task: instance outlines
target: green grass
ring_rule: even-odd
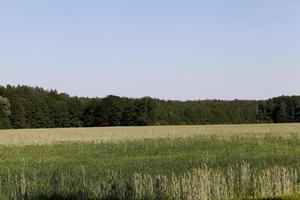
[[[204,164],[212,168],[222,167],[229,165],[234,165],[242,161],[246,161],[252,166],[263,168],[276,165],[294,167],[300,166],[300,139],[296,137],[285,139],[270,136],[262,138],[243,138],[219,139],[212,137],[201,137],[181,139],[170,139],[135,141],[118,143],[67,143],[51,145],[19,146],[0,146],[0,171],[6,171],[8,167],[12,171],[18,171],[24,168],[25,170],[50,171],[48,170],[77,172],[83,166],[86,168],[87,172],[94,176],[100,176],[104,174],[109,170],[116,171],[134,172],[139,171],[155,174],[160,173],[160,174],[181,173],[200,166]]]
[[[188,138],[158,139],[149,139],[133,141],[96,143],[88,142],[68,142],[56,144],[44,145],[11,146],[7,145],[0,145],[0,176],[3,188],[9,190],[20,185],[23,176],[32,181],[36,178],[42,180],[47,180],[50,186],[55,186],[54,182],[62,176],[66,184],[65,187],[71,188],[68,194],[61,195],[59,189],[37,190],[35,199],[69,199],[84,198],[84,192],[80,189],[85,182],[89,183],[98,182],[101,180],[107,181],[110,173],[115,172],[122,175],[125,182],[131,179],[133,173],[149,174],[151,176],[162,175],[169,178],[173,175],[180,176],[194,169],[201,168],[204,166],[212,170],[221,171],[226,171],[230,167],[238,169],[241,167],[241,163],[246,162],[253,172],[270,168],[274,166],[299,169],[300,163],[300,139],[299,135],[295,134],[285,137],[268,134],[263,137],[248,136],[250,137],[229,136],[225,138],[206,135]],[[282,199],[300,199],[299,194],[294,196],[282,197]],[[12,198],[8,194],[5,198]],[[75,185],[80,182],[81,185]],[[10,189],[8,184],[12,185]],[[39,185],[35,187],[43,187]],[[21,198],[25,199],[24,195]]]
[[[295,194],[287,195],[286,196],[274,198],[269,198],[255,199],[258,200],[299,200],[300,198],[300,193]]]

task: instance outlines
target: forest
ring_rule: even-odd
[[[55,90],[46,90],[40,87],[20,86],[0,86],[0,129],[39,128],[81,127],[120,126],[136,126],[159,125],[190,125],[213,124],[234,124],[257,123],[273,123],[300,122],[300,96],[282,96],[265,100],[203,100],[187,101],[163,100],[149,97],[137,98],[130,98],[111,95],[103,98],[72,97],[65,93],[59,93]]]

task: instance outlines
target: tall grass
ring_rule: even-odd
[[[15,130],[0,131],[0,199],[65,199],[201,199],[261,199],[293,194],[300,192],[300,124],[290,124],[270,125],[262,124],[259,125],[188,126],[99,128],[83,129]]]
[[[277,197],[300,192],[300,168],[288,168],[275,166],[270,168],[262,169],[250,168],[248,163],[242,162],[239,167],[231,166],[222,170],[211,169],[206,166],[199,167],[179,175],[174,175],[168,176],[161,174],[155,175],[139,172],[134,173],[130,176],[127,174],[109,172],[106,177],[93,182],[89,181],[84,168],[78,173],[76,177],[70,177],[69,173],[54,174],[42,177],[38,177],[34,171],[30,174],[21,173],[12,177],[9,173],[6,177],[1,176],[0,183],[0,195],[2,199],[104,199],[168,199],[213,200],[242,199],[251,199]]]

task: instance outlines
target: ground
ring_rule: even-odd
[[[1,196],[8,199],[59,198],[65,199],[73,196],[92,199],[103,198],[112,198],[118,194],[120,199],[123,193],[119,191],[112,192],[111,183],[115,187],[130,191],[131,198],[143,198],[147,196],[154,199],[158,197],[158,193],[165,198],[171,198],[171,188],[164,190],[152,191],[157,176],[162,176],[170,181],[170,185],[175,184],[174,177],[180,182],[178,189],[180,197],[189,197],[187,192],[183,193],[183,182],[187,173],[196,179],[203,179],[205,172],[210,174],[208,178],[224,177],[228,180],[228,169],[234,169],[233,175],[240,177],[241,181],[233,180],[232,186],[238,194],[231,194],[229,189],[225,191],[217,190],[212,182],[213,191],[220,191],[225,200],[226,195],[232,195],[236,198],[241,198],[254,196],[256,190],[261,192],[261,197],[296,193],[300,191],[300,124],[258,124],[254,125],[221,125],[199,126],[168,126],[134,127],[92,128],[64,129],[6,130],[0,132],[0,154]],[[134,186],[137,180],[141,181],[141,185],[148,185],[138,191],[144,191],[139,194]],[[270,184],[271,189],[263,188],[257,183],[259,181],[265,181],[264,186]],[[221,178],[218,184],[227,187],[231,183],[223,182]],[[212,199],[219,199],[212,191],[212,196],[206,197]],[[153,184],[145,181],[144,177],[153,180]],[[270,179],[261,179],[271,172]],[[296,199],[298,196],[293,195],[286,198]],[[190,196],[195,199],[201,193]],[[147,186],[152,189],[149,193]],[[193,172],[198,169],[197,175]],[[249,178],[245,177],[244,170]],[[286,177],[286,181],[281,180]],[[201,194],[203,199],[205,194]]]

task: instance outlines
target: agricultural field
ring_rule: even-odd
[[[300,124],[256,124],[254,125],[225,125],[125,127],[61,129],[34,129],[4,130],[0,131],[0,199],[142,199],[267,199],[300,199]]]

